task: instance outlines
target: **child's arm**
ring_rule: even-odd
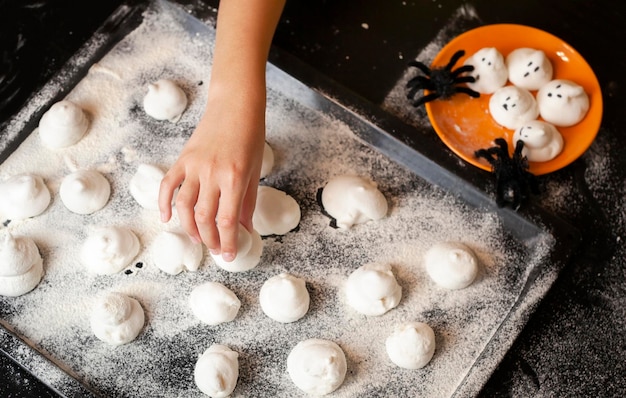
[[[175,204],[181,225],[193,240],[204,242],[213,254],[221,254],[226,261],[233,261],[237,251],[237,235],[239,222],[251,230],[265,138],[265,117],[266,95],[265,68],[273,34],[286,0],[222,0],[219,7],[214,55],[206,109],[199,123],[181,152],[179,158],[167,173],[161,184],[159,200],[162,221],[167,222],[171,217],[171,203],[175,189],[180,187]]]

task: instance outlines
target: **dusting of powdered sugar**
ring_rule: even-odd
[[[200,270],[168,276],[156,267],[150,253],[151,244],[160,232],[178,225],[176,216],[167,224],[160,223],[158,213],[144,209],[131,197],[127,185],[141,162],[169,167],[201,116],[211,65],[214,30],[209,26],[190,34],[184,13],[156,7],[145,12],[143,23],[109,52],[66,97],[87,109],[92,127],[78,144],[55,152],[42,146],[35,130],[0,167],[0,179],[26,171],[41,175],[54,195],[50,207],[39,217],[5,224],[8,231],[34,239],[44,259],[45,276],[36,290],[17,298],[1,298],[3,321],[100,395],[113,397],[202,396],[193,380],[193,369],[198,356],[213,343],[225,344],[239,353],[240,377],[233,396],[302,396],[286,374],[286,356],[299,341],[311,338],[329,339],[341,345],[349,361],[346,381],[332,396],[453,396],[485,349],[489,346],[524,289],[529,274],[543,263],[552,246],[548,237],[539,236],[532,246],[515,241],[503,228],[495,214],[480,211],[433,186],[358,140],[346,123],[300,103],[289,85],[274,81],[268,90],[267,139],[275,154],[274,171],[261,183],[288,192],[300,205],[303,214],[298,229],[281,237],[266,239],[261,264],[245,273],[229,273],[216,266],[206,252]],[[348,172],[373,179],[390,203],[388,217],[344,231],[331,228],[316,201],[317,190],[331,177]],[[368,262],[389,262],[404,292],[399,306],[381,317],[365,317],[350,309],[344,299],[344,283],[351,271]],[[94,297],[102,291],[117,291],[138,299],[146,313],[146,327],[134,342],[113,348],[98,340],[89,329],[89,316]],[[89,274],[77,255],[91,227],[116,224],[134,231],[141,243],[140,253],[123,273],[104,276]],[[420,260],[430,245],[447,240],[462,241],[475,251],[480,261],[480,274],[469,288],[449,292],[430,282]],[[306,280],[312,301],[305,318],[290,324],[277,323],[263,314],[258,303],[258,291],[267,279],[284,271]],[[433,360],[417,372],[397,368],[385,355],[384,341],[398,322],[425,321],[435,330],[437,346]],[[71,214],[57,197],[60,181],[74,168],[96,168],[112,183],[111,199],[103,209],[90,215]],[[243,304],[235,321],[215,326],[204,325],[192,314],[187,298],[194,287],[208,280],[223,283],[237,295]],[[189,106],[178,122],[156,121],[144,114],[141,103],[147,84],[160,78],[170,78],[182,86],[189,98]],[[513,337],[520,324],[508,330]]]

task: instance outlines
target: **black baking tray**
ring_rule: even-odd
[[[474,395],[478,393],[498,362],[513,343],[511,336],[519,333],[538,304],[537,300],[527,301],[528,293],[541,281],[543,285],[553,283],[559,272],[567,263],[581,236],[576,229],[553,214],[532,203],[527,204],[517,211],[496,206],[493,195],[493,182],[491,173],[466,165],[441,143],[430,138],[435,131],[419,131],[417,127],[408,125],[398,118],[318,72],[279,48],[272,47],[268,68],[268,83],[277,82],[301,87],[302,97],[297,99],[313,108],[333,116],[349,125],[358,137],[391,159],[409,169],[422,178],[456,196],[481,211],[497,214],[505,228],[517,239],[532,248],[537,236],[547,233],[555,239],[549,258],[542,267],[535,267],[529,275],[524,289],[499,330],[494,333],[487,347],[478,358],[473,371],[469,372],[460,391]],[[85,76],[90,66],[97,62],[119,41],[141,24],[143,12],[155,3],[159,6],[181,8],[196,20],[191,22],[214,23],[215,10],[199,1],[156,2],[129,0],[120,6],[85,45],[81,52],[81,58],[72,58],[59,74],[52,78],[51,85],[58,88],[45,105],[35,110],[25,106],[15,119],[7,121],[2,127],[3,133],[0,139],[0,162],[4,161],[36,127],[41,116],[52,104],[61,99]],[[38,377],[43,369],[47,372],[58,372],[57,379],[62,381],[54,385],[47,384],[61,396],[72,397],[99,395],[83,385],[70,369],[66,369],[44,353],[39,351],[34,344],[13,331],[10,326],[2,322],[0,330],[0,350]],[[15,126],[16,120],[26,120],[23,125]]]

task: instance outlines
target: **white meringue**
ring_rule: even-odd
[[[151,254],[154,262],[157,267],[168,274],[175,275],[185,270],[190,271],[196,271],[199,267],[203,257],[203,246],[199,243],[194,243],[184,231],[180,228],[176,228],[171,230],[162,232],[157,236],[152,245]]]
[[[400,367],[408,369],[418,369],[427,365],[433,356],[436,346],[435,335],[431,327],[425,323],[417,322],[407,322],[397,325],[394,329],[393,333],[386,339],[385,344],[387,353],[392,362]]]
[[[561,153],[564,146],[564,141],[562,136],[555,126],[546,122],[538,120],[534,120],[526,123],[516,129],[513,136],[513,143],[517,143],[518,140],[522,140],[524,144],[521,155],[527,157],[528,161],[535,162],[543,162],[551,160]]]
[[[508,79],[508,71],[501,53],[495,47],[486,47],[479,50],[466,59],[463,65],[472,65],[475,69],[467,74],[475,78],[475,82],[467,83],[468,87],[482,94],[490,94],[494,92],[505,85]]]
[[[194,380],[199,389],[205,394],[213,398],[224,398],[229,396],[235,389],[239,374],[238,353],[232,350],[225,345],[213,344],[200,356],[196,363],[194,370]]]
[[[249,232],[246,228],[239,224],[237,247],[237,254],[234,260],[230,262],[225,261],[220,254],[210,254],[216,264],[223,269],[230,272],[241,272],[249,270],[257,266],[260,261],[263,249],[263,242],[259,234],[256,230]]]
[[[371,220],[379,220],[386,216],[388,208],[387,200],[381,192],[377,189],[377,185],[372,181],[362,177],[351,175],[340,175],[330,179],[325,186],[322,191],[321,199],[324,210],[332,217],[336,220],[337,227],[344,229],[350,229],[353,225],[367,222]]]
[[[564,127],[572,126],[580,122],[586,115],[590,106],[589,98],[583,87],[572,81],[563,79],[559,79],[551,81],[540,88],[537,94],[537,101],[540,115],[544,120],[557,126]]]
[[[260,291],[259,300],[262,311],[269,317],[281,323],[289,323],[297,321],[305,315],[309,309],[310,297],[306,285],[305,280],[285,273],[281,273],[268,279],[263,285]]]
[[[344,352],[337,344],[329,340],[317,339],[309,339],[300,342],[294,347],[288,356],[287,361],[287,370],[294,384],[305,393],[318,396],[326,395],[334,391],[343,383],[347,370],[347,364]]]
[[[241,306],[241,302],[238,298],[232,291],[222,284],[217,282],[207,282],[195,287],[192,291],[190,295],[189,301],[192,312],[200,321],[210,325],[217,325],[226,322],[232,321],[236,316]]]
[[[489,100],[489,110],[492,117],[497,123],[506,128],[511,129],[516,129],[521,125],[538,117],[539,113],[537,103],[534,96],[527,90],[523,88],[515,86],[504,86],[493,93]]]
[[[505,61],[508,71],[508,79],[513,85],[530,91],[537,90],[552,79],[553,71],[553,67],[549,59],[543,51],[531,48],[518,48],[508,54]]]
[[[144,109],[147,114],[157,120],[168,120],[174,122],[178,120],[187,106],[187,97],[185,93],[174,81],[167,79],[161,79],[148,85],[148,90],[143,100]]]
[[[264,147],[262,163],[260,177],[262,179],[268,176],[272,170],[274,165],[275,160],[273,151],[270,145],[265,141]]]
[[[78,214],[91,214],[103,208],[109,200],[110,194],[110,183],[101,173],[95,170],[80,170],[66,176],[61,183],[59,194],[64,205],[71,211]]]
[[[27,237],[15,237],[7,231],[0,240],[0,295],[14,297],[19,296],[31,291],[38,285],[42,278],[43,274],[43,260],[36,245],[33,240]]]
[[[165,174],[165,172],[155,165],[147,164],[140,164],[137,168],[136,172],[130,180],[129,185],[129,191],[131,195],[141,207],[150,210],[158,210],[159,208],[158,201],[160,184]]]
[[[368,316],[376,316],[381,315],[394,308],[399,304],[402,294],[402,288],[397,282],[389,264],[373,263],[369,263],[357,268],[348,278],[346,284],[346,296],[347,302],[352,308],[361,313]]]
[[[111,275],[119,272],[128,266],[137,255],[140,249],[139,238],[129,229],[117,226],[108,226],[94,229],[83,244],[80,255],[82,262],[88,270],[96,274],[103,275]]]
[[[436,284],[445,288],[454,290],[464,288],[470,285],[474,280],[478,272],[478,261],[474,253],[469,247],[462,243],[456,242],[441,242],[433,245],[424,255],[424,264],[427,272],[430,277]]]
[[[20,220],[36,216],[44,212],[47,208],[51,200],[51,195],[49,190],[41,177],[37,175],[29,173],[24,173],[13,176],[0,183],[0,217],[4,220]]]
[[[282,191],[272,187],[266,186],[259,186],[257,190],[257,198],[253,218],[254,229],[262,236],[277,235],[283,235],[296,228],[299,224],[301,217],[301,210],[299,205],[294,198]]]
[[[120,345],[128,343],[136,338],[144,326],[145,316],[143,309],[137,300],[121,293],[111,292],[98,296],[93,306],[90,322],[93,333],[99,339],[111,345]]]
[[[38,130],[41,141],[46,147],[56,149],[70,146],[78,142],[83,137],[89,126],[89,121],[83,109],[76,104],[68,100],[62,100],[52,105],[48,111],[44,113],[39,123]]]

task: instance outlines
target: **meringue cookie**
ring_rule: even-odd
[[[505,61],[508,71],[508,80],[515,86],[528,90],[537,90],[552,79],[553,71],[553,66],[543,51],[531,48],[518,48],[508,54]]]
[[[135,173],[129,182],[129,191],[131,195],[141,207],[150,210],[159,210],[158,200],[160,184],[165,174],[165,172],[155,165],[147,164],[139,164]]]
[[[199,267],[203,257],[203,246],[199,243],[194,243],[184,231],[180,228],[161,232],[156,238],[153,243],[151,252],[153,260],[156,266],[163,271],[169,274],[174,275],[178,274],[184,270],[192,271],[196,271]]]
[[[143,102],[144,109],[147,114],[157,120],[168,120],[174,122],[178,120],[187,106],[187,97],[185,93],[174,81],[167,79],[161,79],[153,83],[149,84],[147,93],[144,97]]]
[[[216,264],[223,269],[230,272],[241,272],[249,270],[257,266],[260,261],[263,249],[263,243],[259,234],[255,229],[251,232],[241,225],[239,225],[239,229],[237,245],[238,252],[234,260],[230,262],[225,261],[220,254],[210,254]]]
[[[205,394],[213,398],[221,398],[228,397],[235,389],[239,374],[238,353],[232,350],[225,345],[213,344],[201,355],[196,363],[194,370],[194,380],[199,389]]]
[[[68,147],[80,141],[89,127],[89,121],[85,113],[81,107],[74,103],[68,100],[62,100],[52,105],[48,111],[41,117],[38,128],[39,135],[42,142],[46,147],[54,149]]]
[[[272,149],[270,145],[265,141],[264,147],[262,163],[260,175],[260,179],[267,177],[273,168],[274,164],[274,154]]]
[[[233,292],[221,283],[215,282],[207,282],[194,288],[190,295],[189,301],[192,312],[198,319],[207,324],[214,325],[232,321],[236,316],[241,306],[241,302]]]
[[[372,264],[366,264],[356,269],[348,278],[346,285],[346,296],[348,304],[357,311],[365,315],[372,316],[376,316],[381,315],[394,308],[399,304],[402,294],[402,288],[397,282],[389,264],[370,263]]]
[[[474,280],[478,272],[478,261],[473,251],[467,246],[461,243],[455,242],[440,242],[432,246],[424,255],[424,264],[427,272],[431,279],[438,285],[445,288],[454,290],[464,288],[470,285]]]
[[[90,321],[91,327],[94,334],[97,338],[111,345],[120,345],[128,343],[136,338],[144,326],[145,316],[143,309],[137,300],[121,293],[113,292],[102,294],[95,301]]]
[[[340,175],[330,179],[325,186],[322,191],[321,199],[324,210],[332,217],[336,220],[337,228],[350,229],[353,225],[367,222],[371,220],[379,220],[387,215],[388,205],[385,197],[377,188],[377,184],[368,179],[357,176],[349,175]]]
[[[278,235],[283,235],[296,228],[299,224],[301,217],[301,210],[299,205],[294,198],[282,191],[272,187],[266,186],[259,186],[257,190],[257,198],[255,208],[253,215],[253,224],[255,229],[261,236]]]
[[[110,184],[106,178],[99,172],[94,170],[80,170],[66,176],[61,183],[59,194],[64,205],[71,211],[78,214],[91,214],[103,208],[109,200],[110,194]]]
[[[295,322],[304,316],[308,311],[310,302],[310,297],[306,287],[305,280],[285,273],[282,273],[268,279],[263,285],[260,291],[260,305],[263,312],[269,317],[279,322],[286,323]]]
[[[495,47],[487,47],[481,49],[466,59],[464,65],[473,65],[475,69],[467,74],[475,78],[475,82],[471,82],[467,83],[468,87],[475,91],[484,94],[491,94],[505,85],[508,79],[508,71],[501,53]]]
[[[294,384],[305,393],[318,396],[326,395],[336,390],[344,381],[347,370],[347,364],[344,352],[337,344],[329,340],[317,339],[309,339],[300,342],[294,347],[288,356],[287,361],[287,370]]]
[[[39,283],[43,275],[43,260],[36,245],[33,240],[27,237],[14,237],[11,233],[7,232],[0,240],[0,295],[5,296],[17,297],[33,290]]]
[[[513,143],[517,143],[518,140],[522,140],[524,144],[522,151],[522,155],[527,157],[528,161],[537,162],[543,162],[551,160],[561,153],[564,146],[563,137],[554,125],[540,120],[534,120],[526,123],[521,126],[514,132],[513,139]]]
[[[563,127],[572,126],[581,121],[586,115],[590,107],[589,98],[583,87],[571,81],[563,79],[559,79],[551,81],[540,88],[537,94],[537,101],[540,115],[544,120],[557,126]]]
[[[396,326],[393,332],[386,340],[385,344],[387,353],[392,362],[400,367],[408,369],[418,369],[424,367],[431,359],[434,353],[436,344],[435,339],[435,335],[431,327],[425,323],[417,322],[407,322]]]
[[[44,212],[47,208],[51,200],[51,194],[41,177],[37,175],[28,173],[15,175],[0,183],[0,216],[3,220],[7,219],[12,220],[19,220],[36,216]]]
[[[489,103],[489,110],[492,117],[497,123],[508,129],[516,129],[521,125],[538,117],[539,113],[537,103],[534,96],[527,90],[523,88],[515,86],[505,86],[495,91],[490,98]]]
[[[96,274],[103,275],[109,275],[117,273],[126,268],[137,255],[140,249],[139,239],[132,231],[126,228],[117,226],[110,226],[106,227],[100,227],[93,230],[84,243],[81,250],[81,260],[88,270]]]

